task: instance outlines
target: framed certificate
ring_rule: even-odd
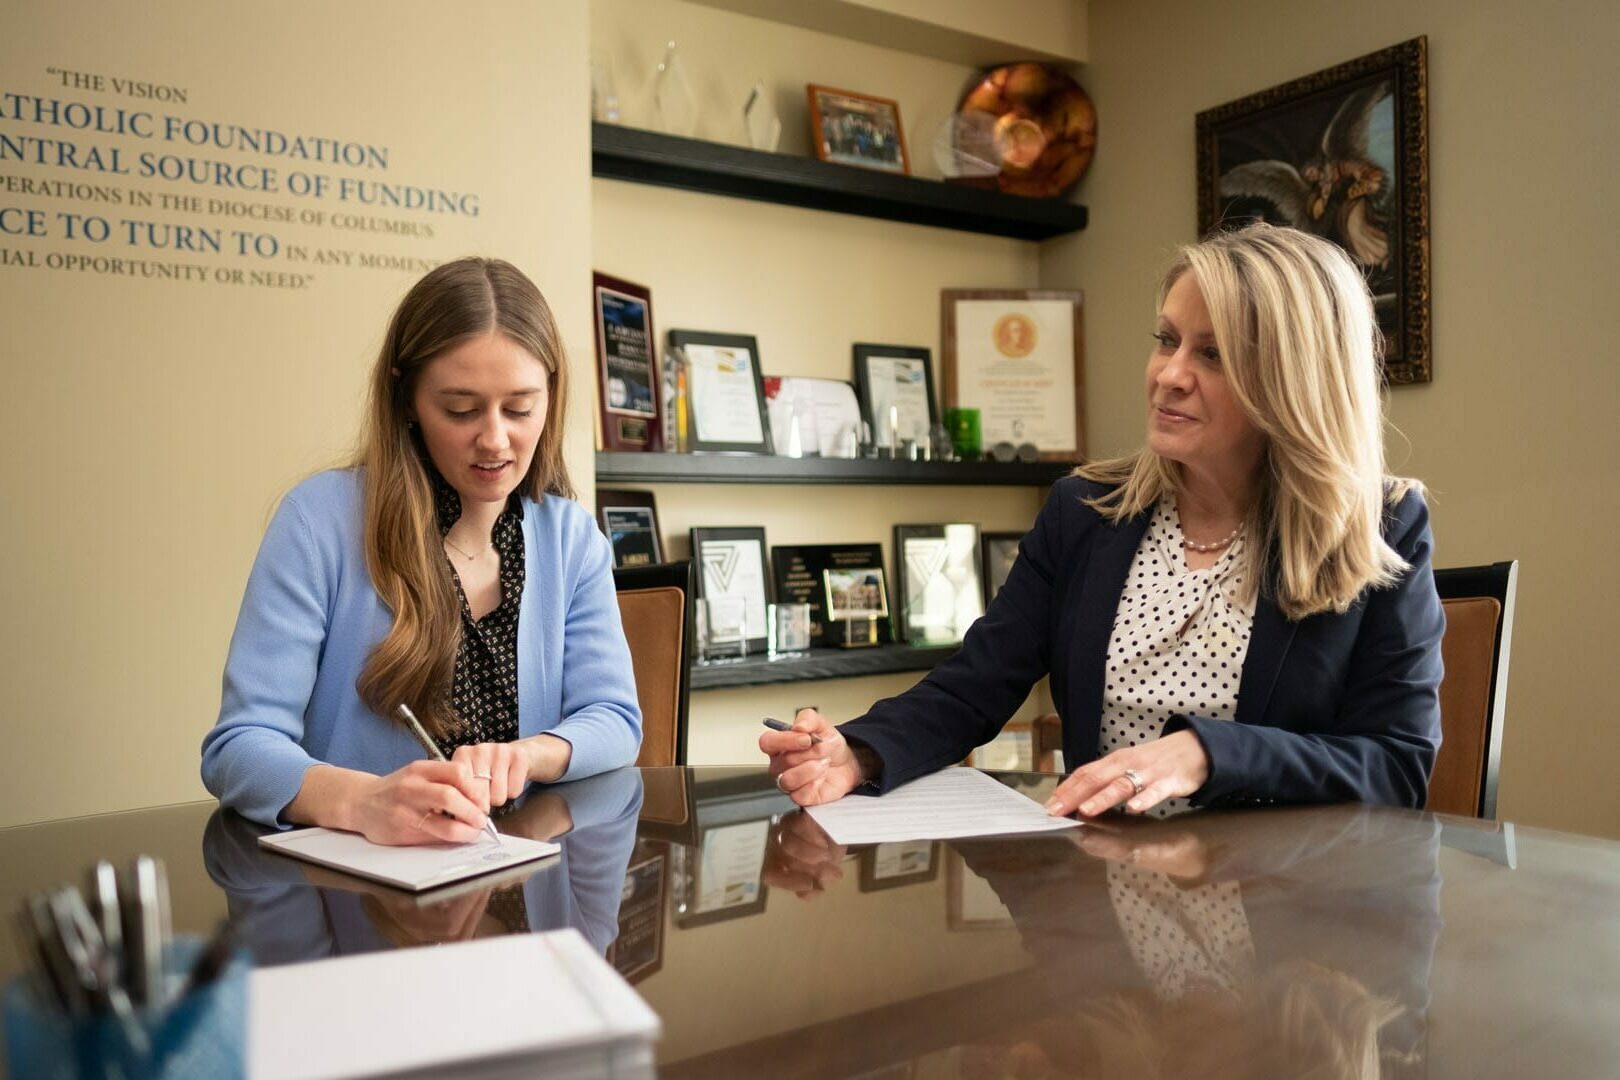
[[[838,573],[838,580],[848,580],[847,575],[853,575],[855,579],[875,578],[885,610],[875,616],[875,631],[878,643],[890,641],[890,614],[887,609],[887,594],[881,545],[874,543],[777,546],[770,552],[777,603],[802,603],[810,606],[812,644],[818,646],[841,646],[847,644],[845,636],[848,625],[829,613],[828,573]]]
[[[941,645],[961,641],[970,626],[983,614],[984,605],[980,574],[979,532],[976,525],[965,523],[926,525],[900,525],[895,527],[895,549],[898,591],[901,598],[900,622],[902,639],[914,645]]]
[[[664,943],[664,913],[667,901],[669,844],[654,840],[637,840],[626,870],[618,916],[619,933],[607,951],[608,962],[633,985],[661,969]]]
[[[861,852],[859,886],[861,893],[925,883],[936,879],[939,872],[940,854],[938,841],[910,841],[878,844]]]
[[[699,452],[736,452],[770,454],[772,449],[757,341],[753,336],[673,329],[669,333],[669,346],[680,349],[684,357],[690,417],[690,448]]]
[[[662,385],[653,326],[650,291],[644,287],[598,272],[593,275],[593,321],[595,333],[597,381],[602,449],[613,451],[658,451],[663,449]]]
[[[898,449],[903,439],[910,439],[921,445],[929,445],[931,427],[939,421],[929,350],[921,347],[867,344],[857,344],[853,346],[856,386],[863,417],[871,427],[873,445]],[[898,432],[891,430],[891,418],[898,427]]]
[[[1034,444],[1042,460],[1077,462],[1085,455],[1082,293],[1078,291],[946,289],[941,294],[944,396],[946,408],[967,407],[980,409],[983,446]]]
[[[735,609],[748,653],[765,652],[767,644],[767,606],[771,601],[764,529],[756,527],[716,527],[691,529],[692,553],[698,567],[696,594],[703,601],[720,598],[735,602],[725,605],[728,613]]]
[[[611,543],[614,568],[650,565],[665,561],[654,498],[651,492],[608,489],[598,489],[596,495],[598,524]]]

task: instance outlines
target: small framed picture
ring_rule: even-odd
[[[909,159],[902,130],[898,104],[894,101],[810,83],[807,90],[816,154],[821,160],[909,176]]]
[[[685,362],[691,428],[689,445],[693,451],[771,454],[772,448],[757,342],[754,336],[675,329],[669,332],[669,346],[680,349]]]
[[[924,883],[937,879],[939,871],[939,845],[937,841],[910,841],[878,844],[861,852],[859,886],[861,892],[869,892]]]
[[[909,644],[929,646],[960,642],[970,626],[984,613],[984,602],[980,574],[979,534],[977,525],[967,523],[925,525],[896,525],[894,532],[898,592],[902,600],[900,613],[901,635]]]
[[[992,602],[1010,573],[1012,565],[1017,557],[1022,534],[1009,532],[986,532],[981,535],[982,561],[982,575],[984,584],[986,608]]]
[[[834,620],[863,617],[883,618],[889,614],[882,569],[852,569],[830,568],[823,571],[828,617]]]
[[[935,397],[930,351],[923,347],[858,343],[853,346],[855,378],[862,416],[871,427],[873,445],[898,449],[903,439],[910,439],[920,445],[928,445],[932,426],[940,420]]]
[[[662,381],[657,361],[650,289],[596,271],[593,276],[593,303],[600,433],[605,451],[658,451],[663,450]]]
[[[610,542],[613,554],[613,566],[618,568],[648,565],[665,561],[654,498],[652,492],[609,489],[598,489],[596,495],[598,524]]]
[[[724,599],[726,613],[735,612],[740,630],[739,637],[746,642],[746,651],[751,654],[766,651],[768,638],[767,617],[771,598],[765,530],[759,527],[712,527],[691,529],[692,554],[698,566],[696,593],[699,600]],[[710,625],[711,636],[721,633],[732,634],[731,628]]]

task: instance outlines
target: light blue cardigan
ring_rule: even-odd
[[[362,548],[362,479],[357,470],[321,472],[287,494],[269,526],[252,569],[226,663],[220,716],[202,743],[202,780],[221,803],[259,822],[288,827],[279,815],[300,790],[305,770],[321,762],[383,775],[425,756],[420,747],[399,723],[375,715],[359,698],[355,685],[366,660],[392,626],[392,616],[372,586]],[[634,762],[641,739],[641,716],[612,578],[610,547],[582,506],[557,495],[522,502],[526,573],[518,630],[518,693],[520,737],[548,731],[572,743],[572,760],[562,781],[578,779]]]

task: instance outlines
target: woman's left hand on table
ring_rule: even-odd
[[[1045,805],[1053,816],[1066,816],[1077,811],[1084,817],[1094,817],[1122,804],[1128,812],[1142,813],[1172,797],[1193,795],[1208,780],[1210,761],[1202,743],[1191,730],[1183,730],[1146,743],[1117,750],[1078,769],[1058,785]]]

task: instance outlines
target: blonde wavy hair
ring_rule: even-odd
[[[377,715],[392,718],[398,705],[406,702],[436,736],[450,735],[457,723],[449,700],[461,630],[460,611],[442,549],[426,447],[412,421],[412,402],[422,373],[435,358],[465,342],[492,332],[503,334],[535,357],[550,374],[545,424],[532,461],[517,491],[540,501],[548,492],[571,498],[572,489],[562,457],[567,380],[561,339],[548,305],[535,285],[517,268],[499,259],[465,258],[437,267],[413,286],[395,311],[371,377],[368,410],[353,463],[362,470],[364,493],[363,542],[371,583],[394,617],[392,627],[367,660],[355,686],[361,699]]]
[[[1385,473],[1380,366],[1381,343],[1370,295],[1362,275],[1337,245],[1297,230],[1259,224],[1219,234],[1183,248],[1160,282],[1159,304],[1183,274],[1192,274],[1208,306],[1227,384],[1266,443],[1257,497],[1248,514],[1246,551],[1254,571],[1243,576],[1251,595],[1263,586],[1291,621],[1324,611],[1345,612],[1366,589],[1391,586],[1409,566],[1381,537],[1382,511],[1417,484]],[[1144,448],[1136,454],[1079,467],[1077,474],[1113,489],[1088,503],[1116,523],[1139,515],[1181,486],[1181,466]]]

